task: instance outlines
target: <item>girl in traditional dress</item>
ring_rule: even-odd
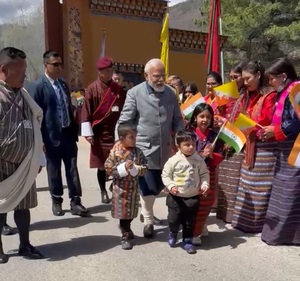
[[[232,226],[246,233],[261,233],[268,205],[275,168],[275,143],[261,142],[261,136],[262,130],[257,127],[250,134],[247,138],[244,154],[244,160],[242,166],[232,221]],[[241,103],[243,107],[243,113],[262,126],[270,125],[274,110],[276,93],[265,87],[265,83],[264,68],[260,62],[251,62],[243,68],[242,74],[245,86],[247,86],[247,93]]]
[[[132,239],[134,239],[134,235],[131,229],[131,223],[133,219],[137,217],[139,204],[138,177],[143,176],[147,170],[146,163],[147,161],[144,155],[140,149],[136,147],[136,128],[131,124],[122,123],[118,127],[119,140],[113,147],[108,158],[105,163],[105,168],[108,175],[113,177],[112,217],[120,220],[120,227],[122,234],[122,238],[121,243],[122,249],[127,250],[132,249]]]
[[[264,139],[270,139],[275,138],[278,143],[278,152],[276,160],[276,171],[273,182],[271,195],[266,217],[264,223],[262,234],[262,240],[270,245],[280,245],[289,244],[300,245],[300,168],[288,165],[287,160],[295,141],[300,132],[300,122],[290,101],[289,96],[290,91],[296,84],[300,83],[300,81],[296,81],[297,77],[295,69],[290,61],[286,58],[280,58],[271,65],[267,72],[270,84],[277,92],[276,101],[276,108],[271,125],[264,128]]]
[[[240,174],[242,163],[244,156],[243,152],[236,154],[234,149],[225,147],[224,152],[224,159],[219,166],[218,189],[218,197],[217,218],[222,220],[227,223],[231,223],[238,186],[240,178]],[[232,123],[238,115],[242,98],[245,93],[246,87],[245,89],[244,81],[242,75],[242,70],[247,64],[243,62],[239,62],[238,64],[233,67],[230,71],[230,81],[236,81],[240,95],[240,98],[232,103],[226,106],[227,117],[228,121]]]
[[[200,195],[200,205],[198,210],[194,231],[193,245],[201,245],[201,235],[208,235],[206,227],[206,221],[209,214],[215,198],[215,187],[216,189],[215,172],[216,168],[222,160],[222,156],[217,152],[220,152],[222,148],[222,144],[218,142],[214,146],[213,143],[217,135],[217,134],[213,129],[214,117],[214,113],[212,108],[210,105],[203,103],[197,105],[193,112],[190,122],[189,127],[193,129],[196,135],[196,149],[202,157],[204,157],[207,165],[210,172],[210,189],[206,196]]]

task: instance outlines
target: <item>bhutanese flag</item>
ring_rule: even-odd
[[[288,158],[288,164],[295,167],[300,168],[300,134],[299,134],[296,140]]]
[[[220,107],[234,100],[239,98],[239,93],[237,85],[235,80],[230,82],[214,88],[213,89],[215,93],[216,99],[216,101]]]
[[[290,92],[289,97],[292,105],[299,119],[300,119],[300,82],[299,82],[293,86]]]
[[[248,117],[241,113],[240,113],[234,123],[234,126],[241,130],[246,136],[250,134],[253,130],[257,124],[258,123],[254,121]]]
[[[180,108],[181,108],[182,114],[186,117],[184,118],[190,119],[194,110],[197,105],[201,103],[205,103],[205,101],[200,92],[192,97],[187,101],[183,104],[182,104]]]
[[[160,41],[162,43],[161,52],[161,56],[160,58],[163,63],[165,67],[165,76],[168,77],[169,75],[169,13],[167,12],[164,19],[162,28],[161,32]]]
[[[246,142],[246,138],[242,131],[240,130],[231,123],[227,121],[226,120],[225,126],[224,124],[220,130],[219,135],[218,137],[228,144],[229,146],[233,147],[236,152],[239,153],[242,149]]]

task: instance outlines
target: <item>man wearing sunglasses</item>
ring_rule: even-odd
[[[24,52],[12,47],[8,47],[0,50],[0,233],[1,233],[6,222],[6,213],[14,210],[14,219],[18,229],[20,240],[19,255],[31,259],[40,259],[44,256],[30,244],[29,237],[30,215],[29,209],[33,208],[37,206],[37,195],[35,181],[38,174],[41,170],[41,160],[43,160],[42,144],[42,140],[40,128],[43,114],[41,109],[34,101],[23,87],[25,78],[26,66],[26,56]],[[2,243],[0,234],[0,264],[8,262],[8,256],[3,253]]]
[[[63,197],[63,188],[61,172],[61,163],[63,160],[65,167],[67,184],[68,188],[72,215],[86,216],[89,212],[81,203],[82,190],[77,165],[77,156],[78,150],[77,146],[78,136],[78,125],[76,124],[72,108],[70,93],[67,85],[61,77],[62,73],[62,60],[59,54],[54,51],[47,51],[43,56],[45,73],[35,82],[32,85],[30,93],[41,108],[43,109],[44,117],[41,129],[42,133],[47,163],[47,169],[49,188],[52,200],[52,211],[55,216],[63,216],[64,212],[62,208]]]

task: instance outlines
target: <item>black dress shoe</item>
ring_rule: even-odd
[[[154,234],[154,226],[151,224],[149,224],[145,226],[143,232],[144,237],[147,238],[153,238]]]
[[[13,228],[6,224],[6,226],[5,224],[2,230],[2,235],[7,235],[5,236],[10,235],[14,234],[14,232]]]
[[[71,214],[76,215],[83,217],[87,216],[89,214],[89,210],[84,207],[81,203],[81,199],[78,197],[73,199],[72,198],[71,205]]]
[[[24,257],[28,259],[44,259],[45,257],[36,249],[30,244],[24,247],[20,247],[18,253],[19,255]]]
[[[63,199],[61,198],[54,198],[56,199],[52,199],[52,211],[54,216],[63,216],[65,213],[63,209],[62,210],[62,205]]]
[[[110,201],[107,191],[102,191],[101,194],[101,202],[105,204],[109,204],[110,202]]]
[[[0,252],[0,264],[3,264],[8,262],[9,258],[8,256],[1,251]]]

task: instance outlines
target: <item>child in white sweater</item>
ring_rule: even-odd
[[[206,195],[209,189],[209,173],[205,161],[196,151],[195,141],[196,139],[194,132],[188,130],[184,130],[177,133],[176,138],[176,144],[179,149],[177,153],[168,160],[164,167],[162,174],[162,178],[164,185],[168,188],[169,192],[166,203],[168,207],[168,222],[170,231],[169,235],[168,242],[171,247],[175,246],[180,225],[182,225],[182,229],[183,246],[187,253],[192,254],[197,253],[192,243],[194,224],[199,205],[199,194]]]

